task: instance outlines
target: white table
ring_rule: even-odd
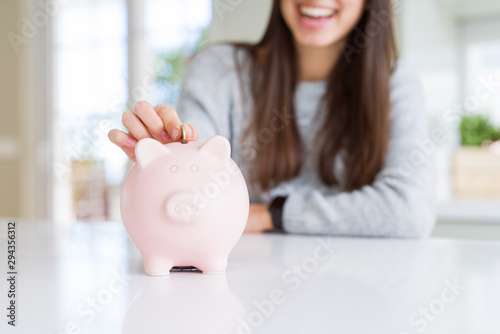
[[[191,272],[177,272],[162,278],[144,277],[141,257],[120,223],[78,223],[66,226],[37,222],[18,223],[16,329],[6,325],[7,281],[2,279],[0,285],[1,320],[0,333],[283,333],[381,333],[385,334],[420,333],[500,333],[500,243],[431,239],[422,241],[406,240],[335,238],[270,234],[244,235],[231,255],[226,275],[212,276]],[[1,222],[0,262],[2,270],[6,276],[6,222]]]

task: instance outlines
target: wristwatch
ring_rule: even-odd
[[[282,230],[283,229],[282,224],[282,217],[283,207],[285,202],[287,198],[286,196],[278,196],[273,199],[270,204],[268,208],[269,211],[271,215],[273,227],[278,230]]]

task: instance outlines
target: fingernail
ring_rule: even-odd
[[[126,143],[131,147],[135,147],[137,144],[137,140],[133,138],[129,138],[131,137],[127,138]]]
[[[177,138],[179,134],[179,130],[176,128],[175,127],[172,131],[172,133],[173,139],[177,139]]]
[[[161,133],[160,138],[161,136],[162,141],[167,142],[170,138],[170,137],[166,131],[164,129]]]

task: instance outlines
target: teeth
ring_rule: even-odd
[[[312,17],[316,18],[327,17],[331,16],[335,13],[333,9],[322,8],[318,7],[300,6],[300,13],[303,15]]]

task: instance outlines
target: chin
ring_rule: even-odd
[[[294,38],[297,44],[305,47],[318,48],[322,48],[331,47],[339,43],[341,39],[342,38],[336,38],[314,35],[310,35],[308,36],[294,36]]]
[[[362,0],[339,1],[327,0],[318,1],[312,0],[281,0],[281,11],[284,19],[292,33],[295,40],[296,45],[321,48],[332,47],[343,41],[359,20],[362,14],[364,1]]]

